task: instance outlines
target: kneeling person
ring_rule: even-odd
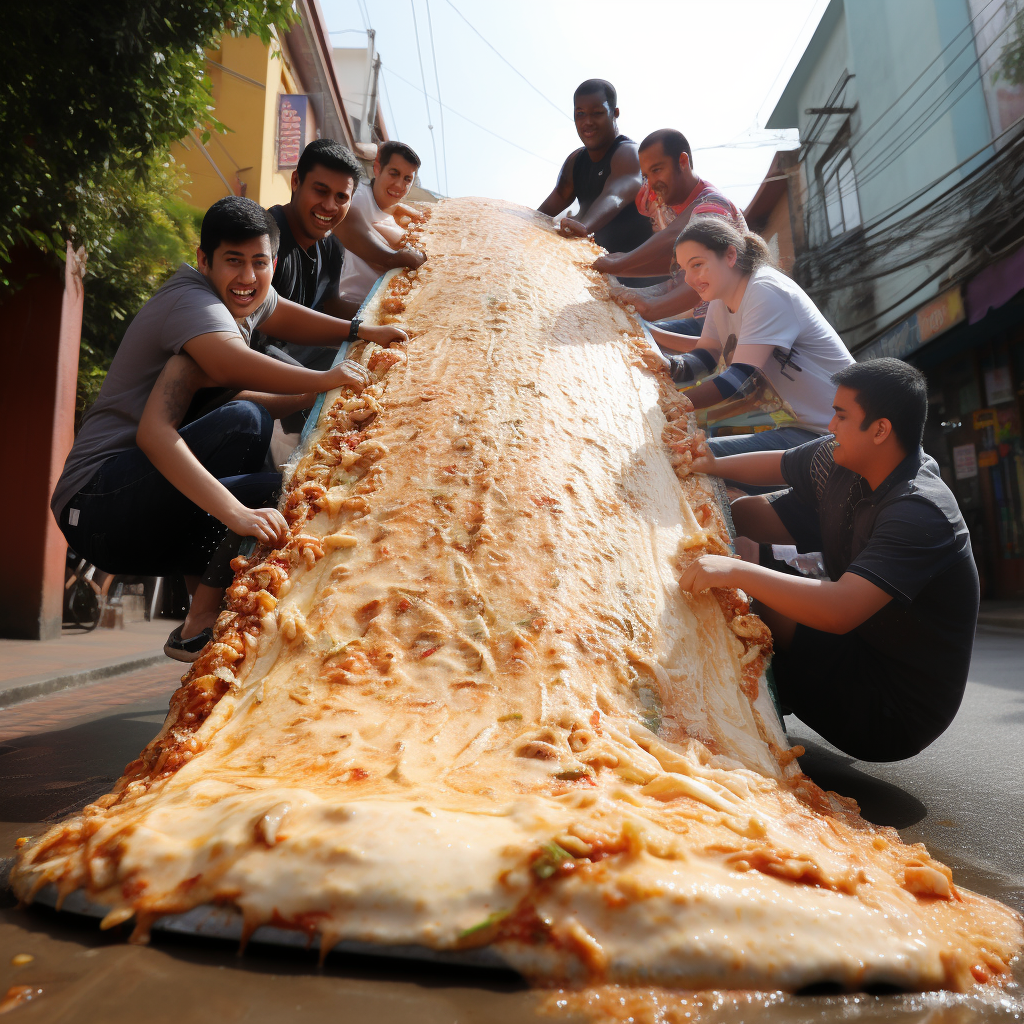
[[[275,416],[312,404],[314,393],[345,385],[360,391],[370,379],[364,367],[348,360],[323,373],[282,363],[247,347],[254,328],[263,326],[275,336],[300,344],[336,346],[352,334],[352,324],[278,298],[271,284],[278,229],[266,212],[252,200],[231,196],[216,202],[203,219],[197,269],[184,264],[135,316],[115,356],[96,402],[86,415],[50,503],[65,538],[76,551],[106,571],[161,576],[184,574],[193,601],[184,624],[170,636],[165,652],[181,661],[193,660],[209,638],[226,584],[233,578],[229,563],[242,534],[273,544],[284,537],[284,522],[270,505],[280,482],[279,474],[262,472]],[[384,345],[407,339],[403,332],[387,327],[363,327],[361,336]],[[212,411],[189,420],[185,410],[198,388],[207,386]],[[156,404],[149,403],[159,381]]]
[[[857,759],[881,762],[909,758],[933,742],[949,725],[959,708],[968,674],[979,605],[979,584],[967,529],[952,493],[940,478],[937,465],[920,447],[928,407],[926,381],[918,370],[894,358],[850,365],[832,376],[837,386],[831,434],[783,453],[766,451],[694,460],[693,469],[756,484],[789,484],[788,492],[739,498],[732,505],[737,532],[761,543],[796,544],[799,550],[822,550],[829,580],[814,580],[784,574],[729,557],[707,555],[695,560],[683,573],[680,586],[693,594],[711,588],[740,588],[757,601],[757,611],[772,630],[776,648],[773,666],[780,702],[831,743]]]

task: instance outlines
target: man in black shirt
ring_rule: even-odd
[[[919,447],[927,413],[927,389],[922,373],[897,359],[879,359],[846,367],[831,377],[837,388],[831,434],[784,453],[766,452],[694,460],[693,469],[756,484],[788,484],[791,489],[771,495],[739,498],[732,506],[737,532],[763,543],[795,544],[801,550],[822,550],[828,581],[787,575],[729,557],[703,556],[689,565],[681,577],[682,590],[694,593],[711,588],[738,587],[757,601],[757,610],[772,630],[776,648],[773,667],[780,702],[837,747],[863,761],[893,761],[911,757],[935,740],[947,727],[959,709],[968,673],[979,604],[979,585],[967,529],[952,493],[939,477],[937,464]]]
[[[594,233],[595,241],[610,252],[630,252],[652,236],[650,221],[636,210],[635,199],[643,183],[636,142],[618,133],[617,118],[619,113],[615,89],[608,81],[594,79],[581,83],[574,95],[574,121],[583,147],[572,152],[563,164],[555,188],[538,208],[540,212],[556,218],[577,199],[580,207],[577,217],[565,216],[558,222],[559,231],[568,237],[584,237]],[[622,282],[637,285],[665,280],[660,277],[655,279],[627,279]]]
[[[345,217],[360,179],[361,166],[349,150],[330,139],[317,139],[304,148],[291,180],[292,195],[288,204],[271,207],[268,211],[280,229],[280,248],[272,283],[279,296],[320,312],[347,319],[338,291],[345,250],[332,232]],[[256,342],[259,347],[271,346],[270,354],[278,356],[283,352],[299,363],[318,370],[328,369],[337,353],[336,349],[291,346],[262,335]]]

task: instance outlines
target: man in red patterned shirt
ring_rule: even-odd
[[[724,194],[693,172],[691,147],[683,134],[673,129],[663,129],[648,135],[639,146],[639,159],[645,182],[635,200],[638,211],[650,219],[655,234],[631,252],[610,254],[595,260],[594,269],[620,277],[651,276],[672,272],[673,276],[668,282],[642,289],[612,288],[613,295],[622,302],[632,304],[645,319],[653,321],[692,310],[689,319],[669,322],[677,335],[699,336],[707,306],[685,283],[674,263],[674,243],[679,232],[694,216],[715,215],[727,218],[742,232],[748,230],[742,212]],[[693,346],[684,342],[676,345],[664,329],[653,332],[658,342],[675,350]]]

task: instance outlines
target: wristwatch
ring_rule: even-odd
[[[362,322],[361,318],[356,318],[350,321],[350,330],[347,341],[357,340],[359,336],[358,332]]]

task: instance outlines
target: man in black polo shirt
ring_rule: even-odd
[[[927,410],[927,387],[922,373],[897,359],[879,359],[846,367],[831,377],[837,388],[831,434],[786,452],[762,452],[694,460],[693,469],[754,484],[789,484],[787,492],[740,498],[732,506],[737,532],[762,543],[796,544],[799,550],[822,550],[829,580],[814,580],[785,574],[728,557],[703,555],[682,573],[681,589],[695,593],[711,588],[738,587],[757,601],[757,611],[772,630],[776,648],[773,665],[780,703],[836,746],[862,761],[893,761],[911,757],[933,742],[947,727],[959,709],[968,673],[979,604],[979,586],[969,535],[953,495],[940,478],[937,464],[920,446]]]
[[[317,139],[304,148],[291,180],[292,195],[288,204],[271,207],[268,211],[280,229],[280,247],[272,284],[279,296],[323,313],[348,320],[338,294],[345,251],[332,232],[345,217],[360,179],[361,166],[351,152],[332,139]],[[337,353],[337,349],[294,346],[261,335],[256,341],[257,346],[280,358],[282,351],[293,361],[317,370],[329,369]]]

